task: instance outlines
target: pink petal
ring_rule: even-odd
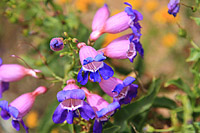
[[[130,17],[128,16],[126,12],[122,11],[124,12],[121,12],[109,18],[106,22],[104,27],[103,32],[111,33],[113,34],[121,32],[129,28]]]
[[[93,31],[100,30],[103,28],[104,24],[110,15],[110,13],[107,5],[106,4],[98,10],[95,15],[93,19],[92,25],[92,29]]]

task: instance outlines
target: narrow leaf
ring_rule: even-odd
[[[156,98],[153,104],[153,107],[159,107],[171,109],[175,109],[177,107],[176,103],[172,100],[166,97],[156,97]]]

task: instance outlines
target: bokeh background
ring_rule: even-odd
[[[68,57],[58,58],[59,55],[52,52],[49,47],[49,42],[52,37],[56,37],[63,36],[64,30],[70,35],[77,38],[78,40],[87,42],[91,29],[92,20],[97,9],[107,3],[111,12],[111,16],[124,10],[125,5],[122,2],[128,2],[132,4],[133,8],[141,12],[144,18],[141,22],[142,30],[141,28],[142,35],[141,40],[144,50],[144,58],[137,56],[133,64],[126,60],[109,60],[109,64],[111,64],[117,73],[117,76],[123,78],[128,75],[138,77],[139,91],[138,98],[146,94],[147,88],[154,77],[161,78],[165,81],[183,76],[183,80],[191,86],[193,78],[189,68],[192,64],[185,60],[189,56],[191,44],[184,36],[183,29],[187,29],[187,36],[193,39],[196,44],[200,43],[199,35],[200,31],[198,26],[191,18],[191,16],[198,16],[198,13],[194,13],[190,8],[182,5],[177,17],[168,14],[167,9],[168,0],[112,0],[52,0],[54,1],[29,0],[25,1],[21,0],[17,1],[13,0],[9,1],[5,0],[0,2],[0,56],[3,60],[3,64],[13,63],[24,64],[21,60],[9,56],[14,54],[23,58],[31,67],[41,69],[47,76],[49,72],[43,64],[38,52],[31,45],[38,47],[39,51],[45,56],[52,70],[58,75],[63,76],[63,66]],[[48,92],[44,95],[37,98],[34,106],[31,112],[25,117],[25,121],[31,132],[38,132],[38,128],[41,129],[41,119],[45,117],[51,105],[57,104],[56,99],[56,94],[61,88],[62,83],[55,83],[53,87],[51,86]],[[40,85],[49,86],[51,84],[43,80],[35,79],[31,77],[27,77],[17,82],[10,83],[10,89],[3,94],[3,99],[10,101],[14,100],[18,96],[24,93],[32,91]],[[170,110],[162,108],[151,108],[146,122],[157,128],[164,129],[170,127]],[[117,34],[106,34],[101,37],[94,46],[96,48],[104,47],[114,39],[124,34],[132,32],[130,30]],[[176,95],[184,92],[173,85],[168,87],[163,87],[157,96],[164,96],[174,100]],[[0,118],[0,132],[7,133],[16,132],[11,127],[10,121],[5,121]],[[64,132],[68,132],[55,127],[51,129],[51,133]],[[184,4],[189,5],[194,5],[196,1],[188,1],[184,0]],[[49,120],[44,123],[50,123]]]

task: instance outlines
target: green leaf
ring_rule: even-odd
[[[120,126],[114,125],[108,128],[105,128],[103,131],[103,133],[114,133],[120,129]]]
[[[147,110],[150,109],[159,90],[160,88],[161,81],[158,78],[157,80],[153,80],[153,81],[149,89],[149,93],[145,96],[134,102],[122,108],[114,115],[115,123],[116,125],[120,125],[125,121],[141,113],[142,113]]]
[[[170,85],[174,85],[181,89],[189,95],[189,97],[192,97],[190,98],[194,97],[194,96],[191,90],[190,89],[190,88],[187,84],[182,81],[182,79],[178,78],[179,79],[171,80],[165,83],[165,87],[169,86]]]
[[[199,27],[200,25],[200,18],[198,17],[191,17],[191,19],[193,19],[196,23]]]
[[[154,107],[161,107],[171,109],[175,109],[177,107],[176,103],[172,100],[166,97],[156,97],[156,98],[153,104]]]
[[[190,62],[191,61],[198,61],[196,60],[200,59],[200,49],[191,48],[190,51],[190,55],[187,59],[186,61]]]

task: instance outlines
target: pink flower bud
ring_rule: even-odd
[[[0,80],[1,80],[5,82],[10,82],[17,81],[28,75],[33,77],[38,78],[37,73],[42,71],[38,70],[28,69],[20,65],[16,64],[4,64],[0,66]]]
[[[76,80],[72,79],[68,80],[67,79],[67,84],[63,89],[63,90],[67,90],[80,89],[79,86],[76,85]]]

